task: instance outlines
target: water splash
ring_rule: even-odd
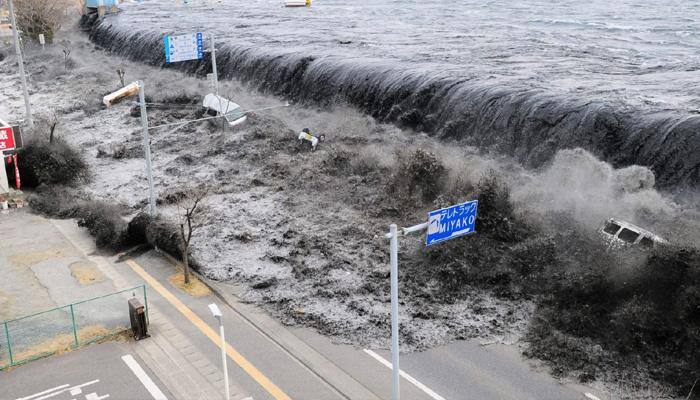
[[[310,56],[303,51],[225,43],[221,46],[217,58],[221,78],[234,78],[249,82],[262,91],[306,103],[335,104],[339,102],[350,104],[380,120],[429,133],[445,140],[457,140],[463,145],[474,146],[482,150],[511,156],[528,167],[539,167],[551,160],[559,149],[583,148],[618,168],[633,165],[646,166],[654,173],[658,187],[698,186],[700,182],[700,117],[683,110],[654,110],[612,102],[567,96],[557,92],[493,82],[483,77],[458,76],[385,60],[344,58],[333,55]],[[162,50],[162,32],[146,29],[134,29],[116,19],[108,18],[93,22],[91,40],[108,50],[154,65],[166,66]],[[208,72],[209,60],[180,63],[171,67],[202,75]]]

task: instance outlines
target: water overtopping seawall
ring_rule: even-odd
[[[220,77],[241,79],[265,92],[277,94],[299,102],[329,104],[336,102],[349,103],[380,120],[423,131],[440,138],[511,156],[531,167],[537,167],[549,162],[558,149],[582,147],[618,167],[636,164],[650,167],[656,175],[657,187],[668,188],[688,186],[697,187],[700,183],[700,115],[677,110],[669,111],[645,110],[613,102],[595,101],[558,95],[540,89],[510,88],[479,78],[460,78],[423,69],[402,67],[398,64],[370,59],[341,59],[331,56],[304,55],[297,52],[257,48],[221,43],[217,46],[217,62]],[[108,18],[95,21],[84,21],[94,42],[108,50],[136,60],[166,67],[161,33],[148,30],[134,30],[114,24]],[[210,71],[209,60],[179,63],[167,66],[203,75]]]

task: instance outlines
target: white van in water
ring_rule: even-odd
[[[239,105],[229,100],[217,95],[211,93],[206,95],[203,101],[203,106],[211,116],[223,115],[228,122],[230,126],[235,126],[241,124],[246,121],[247,118],[245,113]]]
[[[652,248],[657,245],[669,243],[665,239],[633,224],[623,221],[610,218],[601,229],[601,233],[607,238],[612,246],[621,245],[639,245],[646,248]]]

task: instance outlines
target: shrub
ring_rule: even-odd
[[[521,240],[527,236],[527,228],[523,222],[517,218],[514,212],[514,208],[510,200],[510,191],[501,178],[495,171],[491,170],[484,174],[480,180],[476,188],[479,202],[476,226],[477,232],[487,234],[505,242],[513,242]]]
[[[337,176],[338,175],[348,175],[351,171],[351,160],[357,156],[357,154],[343,148],[331,148],[325,155],[325,157],[321,163],[322,170],[331,175]]]
[[[395,170],[390,179],[388,186],[388,191],[398,200],[400,204],[408,206],[412,204],[432,202],[440,193],[445,181],[447,174],[446,168],[433,153],[419,148],[412,151],[401,151],[396,154],[397,161]]]
[[[42,184],[51,185],[55,184],[64,185],[71,185],[87,179],[89,175],[87,165],[80,153],[61,139],[55,139],[53,144],[43,141],[35,141],[30,143],[21,150],[19,154],[20,159],[19,166],[23,185],[30,188],[37,187]]]
[[[78,215],[79,205],[78,200],[84,195],[74,188],[58,185],[41,185],[37,190],[28,197],[28,202],[30,206],[34,211],[47,216],[57,218],[72,218]]]
[[[123,248],[127,241],[127,237],[126,232],[127,224],[122,218],[118,207],[102,202],[89,202],[84,204],[80,208],[80,217],[78,221],[79,226],[87,228],[90,233],[95,239],[96,245],[101,248],[116,250]]]
[[[177,258],[182,259],[182,240],[177,226],[167,221],[160,217],[153,218],[146,213],[140,213],[129,222],[127,231],[130,242],[146,243],[163,251]],[[199,263],[189,254],[189,265],[197,270],[199,267]]]
[[[47,42],[52,42],[55,34],[60,28],[66,17],[65,10],[76,3],[68,0],[14,0],[15,12],[17,23],[19,27],[25,35],[38,42],[39,34],[44,34],[45,38]]]

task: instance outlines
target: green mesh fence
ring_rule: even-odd
[[[132,298],[138,298],[145,307],[147,319],[148,317],[148,307],[145,284],[102,296],[6,321],[0,323],[0,370],[63,351],[71,349],[121,333],[130,327],[129,309],[127,301]]]

